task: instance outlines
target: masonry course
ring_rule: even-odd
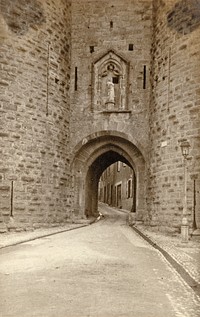
[[[63,223],[73,218],[75,209],[77,217],[84,217],[83,213],[77,211],[82,208],[83,191],[87,186],[86,175],[87,165],[81,161],[86,155],[88,142],[94,142],[94,149],[99,152],[98,143],[105,146],[102,140],[107,138],[107,143],[126,154],[133,153],[132,159],[140,182],[137,200],[137,217],[148,225],[158,227],[162,230],[179,231],[183,207],[183,163],[180,148],[180,140],[186,139],[190,142],[191,148],[188,164],[188,216],[191,228],[195,207],[198,227],[200,219],[200,161],[200,81],[199,77],[200,55],[199,0],[187,0],[133,0],[102,0],[98,2],[91,0],[34,0],[28,2],[24,0],[0,0],[0,31],[0,91],[1,95],[0,112],[0,155],[0,231],[22,230]],[[117,96],[121,103],[118,109],[106,109],[102,102],[100,107],[96,96],[105,85],[103,75],[97,89],[101,67],[110,57],[123,71],[117,79],[122,89],[117,90]],[[96,159],[95,153],[90,149],[88,160]],[[117,147],[117,142],[124,139],[125,148]],[[127,140],[133,147],[128,149]]]
[[[1,158],[1,181],[2,185],[0,189],[1,203],[1,231],[19,229],[23,230],[33,227],[39,227],[47,223],[57,222],[61,223],[67,220],[69,211],[70,191],[65,190],[64,186],[69,186],[69,182],[61,181],[63,177],[70,179],[70,172],[67,164],[68,154],[66,147],[68,143],[69,94],[70,40],[70,1],[29,1],[1,1],[1,7],[3,26],[1,41],[1,104],[0,109],[2,122],[1,127],[1,147],[3,154]]]
[[[194,208],[193,199],[194,196],[192,175],[199,175],[199,143],[197,146],[196,138],[199,134],[200,120],[199,114],[200,108],[195,106],[199,96],[197,90],[200,84],[199,79],[196,75],[196,71],[200,66],[199,59],[195,57],[199,48],[199,42],[197,38],[199,35],[198,20],[199,5],[199,1],[158,1],[154,7],[154,40],[152,44],[152,50],[154,58],[152,65],[152,90],[150,108],[150,125],[151,147],[150,170],[152,182],[150,192],[156,194],[150,204],[152,224],[154,222],[164,227],[169,226],[173,222],[173,227],[178,229],[180,225],[182,210],[183,182],[183,171],[182,160],[179,141],[182,139],[189,139],[191,147],[191,155],[188,161],[188,187],[187,191],[188,197],[188,209],[191,219]],[[191,17],[194,11],[198,14],[195,19]],[[199,189],[199,177],[196,181]],[[194,110],[194,117],[191,115]],[[199,196],[197,199],[199,205]]]

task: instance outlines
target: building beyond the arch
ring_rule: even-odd
[[[105,170],[101,176],[99,183],[99,201],[107,204],[111,206],[135,213],[136,211],[136,176],[134,171],[128,164],[118,161],[111,165]]]
[[[186,139],[190,142],[190,154],[187,163],[187,212],[191,231],[200,225],[200,64],[200,9],[197,0],[102,0],[98,2],[91,0],[32,0],[27,6],[25,0],[2,0],[0,4],[0,128],[0,231],[15,230],[22,230],[64,223],[74,214],[78,217],[83,217],[87,213],[86,209],[95,209],[98,191],[91,188],[105,168],[120,158],[135,168],[136,176],[138,219],[161,230],[179,231],[183,212],[183,192],[184,186],[183,163],[179,142]],[[92,193],[91,200],[87,200],[87,193]]]

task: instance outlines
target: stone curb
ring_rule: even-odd
[[[179,274],[190,287],[192,288],[196,295],[200,297],[200,284],[197,282],[195,280],[185,269],[182,265],[177,262],[171,255],[154,241],[143,232],[133,225],[129,226],[145,240],[152,246],[162,254],[165,258],[173,267]]]

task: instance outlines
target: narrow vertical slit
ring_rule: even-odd
[[[134,47],[133,48],[133,44],[129,44],[128,49],[129,51],[133,51]]]
[[[47,84],[46,91],[46,116],[48,116],[49,112],[49,74],[50,58],[50,44],[48,44],[47,53],[47,75],[46,86]]]
[[[75,69],[75,80],[74,87],[75,91],[77,91],[77,87],[78,77],[78,71],[76,66]]]
[[[110,27],[112,30],[113,26],[113,21],[110,21]]]
[[[13,199],[14,185],[12,180],[11,185],[11,201],[10,212],[10,216],[13,217]]]
[[[167,109],[169,113],[169,106],[170,100],[169,102],[170,96],[170,85],[171,69],[171,48],[169,49],[168,58],[168,80],[167,87],[168,85],[167,92]]]
[[[90,46],[90,53],[93,53],[94,51],[94,46]]]
[[[143,70],[143,89],[146,89],[146,65],[144,65]]]

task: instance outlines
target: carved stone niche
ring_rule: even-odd
[[[128,75],[129,65],[127,61],[117,54],[114,51],[110,50],[100,58],[96,60],[93,64],[92,75],[92,109],[95,111],[115,111],[113,112],[122,111],[128,111]]]

